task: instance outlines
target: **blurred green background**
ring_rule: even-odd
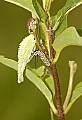
[[[49,106],[47,101],[43,95],[30,81],[26,79],[24,83],[20,84],[17,84],[17,72],[1,64],[0,65],[0,120],[50,120]],[[24,37],[28,35],[27,26],[27,21],[31,14],[27,11],[15,5],[5,2],[2,0],[0,0],[0,55],[4,55],[6,57],[11,58],[15,60],[17,60],[17,53],[18,45]],[[78,63],[78,68],[74,78],[74,83],[73,88],[74,88],[76,84],[82,80],[82,47],[78,47],[72,46],[66,48],[62,51],[61,55],[57,63],[57,67],[58,67],[60,81],[61,85],[62,95],[63,101],[65,98],[66,93],[69,77],[69,70],[68,61],[70,60],[74,60]],[[81,6],[72,11],[69,15],[68,20],[69,26],[74,26],[77,28],[82,28],[82,4]],[[82,98],[79,98],[75,103],[72,108],[69,112],[66,117],[67,119],[65,120],[80,120],[82,117]],[[54,1],[52,5],[51,14],[54,15],[57,13],[58,9],[59,9],[65,4],[66,0],[54,0]],[[30,63],[34,64],[34,60]]]

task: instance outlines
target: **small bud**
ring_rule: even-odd
[[[28,21],[27,25],[29,34],[32,33],[30,32],[36,29],[36,22],[33,18],[29,18]]]
[[[77,63],[74,62],[76,61],[69,61],[70,70],[71,68],[73,71],[73,73],[75,73],[77,69]]]

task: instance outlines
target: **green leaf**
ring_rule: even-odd
[[[37,1],[38,0],[32,0],[33,4],[34,7],[41,21],[45,23],[46,19],[46,15],[44,11],[40,5]]]
[[[73,94],[71,100],[72,101],[77,98],[77,97],[82,95],[82,82],[81,82],[75,87],[75,91],[74,89]]]
[[[52,101],[52,95],[48,88],[47,87],[42,80],[38,77],[31,71],[28,69],[26,69],[26,77],[39,88],[39,89],[45,96],[49,102]],[[17,71],[17,62],[11,59],[5,58],[4,56],[0,56],[0,62],[5,65],[11,68],[12,68]],[[40,70],[44,68],[43,66],[38,69],[39,70],[39,74],[42,72]]]
[[[17,62],[14,60],[3,57],[5,56],[0,56],[0,63],[1,63],[11,68],[12,68],[17,71]]]
[[[38,18],[38,16],[33,6],[32,1],[33,0],[4,0],[6,1],[17,5],[31,12],[37,16]]]
[[[75,28],[74,27],[70,27],[68,28],[55,38],[55,40],[53,44],[53,47],[56,52],[56,55],[54,60],[52,61],[55,62],[57,61],[61,51],[62,51],[62,49],[66,47],[71,45],[82,46],[82,37],[79,36]]]
[[[47,31],[44,31],[44,29],[40,21],[38,24],[38,33],[39,39],[41,39],[45,45],[46,43],[45,44],[46,37],[45,32]]]
[[[53,0],[42,0],[43,4],[43,6],[44,10],[49,11],[51,6],[51,2],[53,2]]]
[[[48,88],[42,80],[43,79],[41,79],[34,74],[34,72],[33,72],[28,69],[26,69],[26,76],[33,84],[34,82],[34,84],[44,95],[48,101],[50,106],[54,113],[55,114],[57,115],[57,111],[54,105],[52,98],[52,94]]]
[[[45,10],[49,10],[51,5],[51,2],[55,1],[53,0],[42,0],[43,4],[44,11]]]
[[[46,25],[44,23],[40,22],[38,25],[39,29],[39,37],[42,41],[44,45],[45,45],[47,49],[49,54],[50,54],[49,42],[49,38]]]
[[[52,26],[53,28],[55,23],[56,22],[57,16],[57,15],[54,16],[51,16]]]
[[[58,28],[59,24],[60,22],[61,24],[61,22],[64,18],[66,15],[69,15],[67,14],[78,6],[82,4],[82,0],[67,0],[67,1],[64,7],[58,11],[57,15],[57,19],[55,24],[53,28],[54,31],[56,29],[56,25]]]
[[[31,82],[35,84],[38,88],[44,95],[48,101],[50,103],[52,100],[52,95],[48,88],[47,87],[42,80],[38,77],[31,71],[28,69],[26,69],[26,76]]]
[[[52,95],[50,91],[48,89],[44,83],[40,78],[35,75],[36,72],[39,76],[43,74],[43,72],[44,66],[40,66],[42,67],[35,69],[37,70],[33,69],[33,71],[32,71],[28,69],[26,69],[26,77],[38,87],[40,91],[44,94],[49,101],[53,100],[52,99]],[[12,68],[17,71],[17,62],[11,59],[5,58],[4,56],[0,56],[0,63],[1,63],[11,68]],[[37,72],[38,70],[38,74]]]
[[[55,32],[55,35],[56,37],[61,33],[67,28],[67,16],[65,16],[61,23],[60,23],[58,28]]]
[[[74,103],[82,94],[82,82],[80,82],[75,88],[72,95],[71,100],[65,112],[65,114],[68,112]]]
[[[57,21],[61,19],[68,14],[68,13],[81,4],[82,4],[82,0],[67,0],[67,1],[64,7],[58,11],[57,16],[58,20],[57,18]]]
[[[51,120],[56,120],[54,118],[54,114],[51,108],[50,108]]]
[[[57,111],[53,103],[52,99],[52,95],[50,91],[45,84],[40,78],[36,76],[37,75],[33,73],[35,72],[30,71],[32,70],[26,69],[26,74],[25,74],[28,79],[33,83],[34,83],[37,88],[42,92],[48,101],[55,115],[56,114],[57,116]],[[0,62],[5,65],[11,68],[12,68],[17,71],[17,62],[11,59],[5,58],[3,57],[5,56],[0,56]],[[31,68],[29,66],[28,64],[28,68]]]
[[[18,83],[20,83],[24,81],[23,77],[23,73],[25,68],[27,64],[28,63],[29,63],[32,58],[32,53],[33,53],[35,48],[35,44],[34,35],[32,34],[30,35],[23,39],[24,40],[20,43],[18,51]]]
[[[42,66],[41,66],[35,69],[30,68],[29,67],[28,65],[27,68],[28,68],[38,77],[42,79],[44,82],[45,80],[45,78],[49,76],[49,77],[51,80],[50,75],[50,71],[46,68],[48,67]],[[52,84],[52,79],[50,83]],[[46,81],[45,83],[47,83],[47,78]],[[49,82],[48,81],[48,83],[49,83]],[[52,86],[53,88],[53,85]]]
[[[55,91],[53,78],[51,75],[49,77],[45,79],[45,82],[48,87],[52,93],[54,98],[55,94]]]
[[[39,68],[33,69],[32,70],[33,73],[35,74],[39,77],[41,77],[44,73],[45,66],[40,66]]]
[[[43,6],[44,10],[45,9],[45,5],[47,0],[42,0]]]

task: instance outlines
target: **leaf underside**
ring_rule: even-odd
[[[79,36],[75,28],[74,27],[70,27],[68,28],[56,37],[54,43],[53,42],[53,47],[56,52],[56,54],[55,58],[53,62],[56,62],[57,61],[61,51],[62,51],[62,49],[66,47],[71,45],[82,46],[82,37]]]

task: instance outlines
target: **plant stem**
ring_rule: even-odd
[[[54,81],[55,88],[56,100],[57,107],[58,111],[58,120],[65,120],[65,118],[63,110],[62,101],[61,96],[60,85],[59,81],[58,74],[56,67],[56,64],[51,64],[51,69]]]
[[[58,112],[58,120],[65,120],[65,118],[63,108],[61,96],[60,85],[59,81],[58,74],[56,66],[56,64],[51,63],[51,65],[50,66],[53,78],[55,87],[56,101]],[[49,35],[49,39],[50,53],[50,59],[53,60],[55,56],[55,52],[52,46],[52,45],[54,41],[54,34],[52,29],[50,20],[49,19],[47,14],[47,19],[48,17],[47,21],[48,19],[48,25]]]

